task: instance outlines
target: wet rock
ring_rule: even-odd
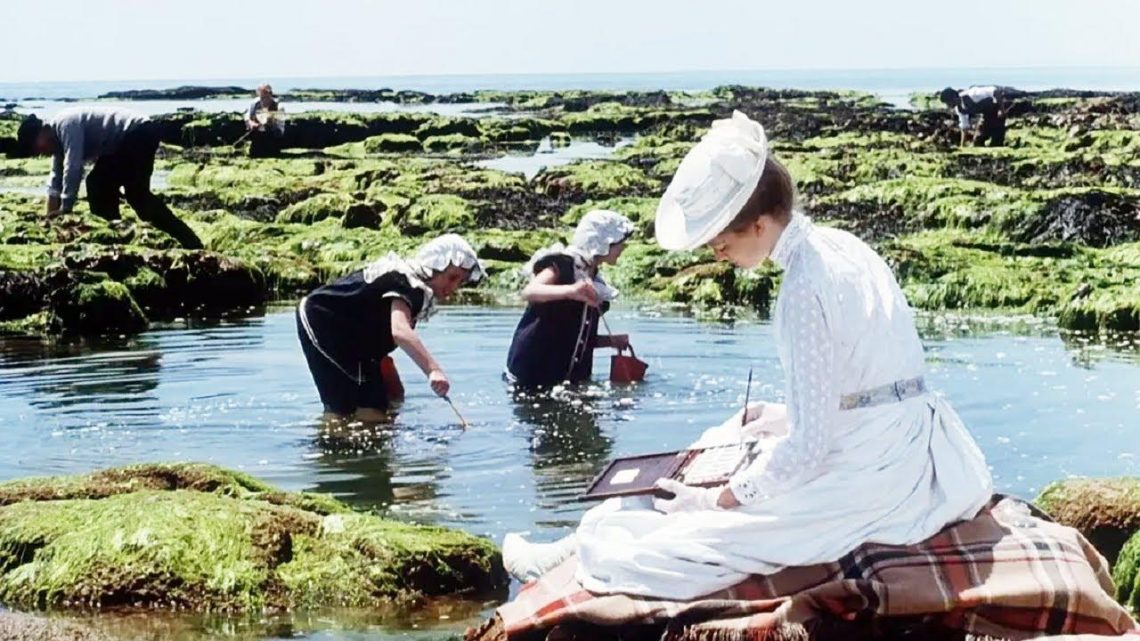
[[[139,333],[146,328],[148,321],[125,285],[93,272],[59,270],[51,279],[52,292],[49,297],[50,327],[59,334],[77,334],[87,336]]]
[[[463,593],[484,596],[507,585],[498,552],[491,543],[459,531],[399,523],[360,513],[324,495],[281,492],[246,475],[202,464],[155,464],[113,469],[80,476],[20,480],[0,485],[0,597],[7,604],[33,608],[106,608],[124,606],[207,611],[254,611],[317,607],[375,607],[427,596]]]
[[[380,203],[366,203],[358,202],[351,205],[345,210],[342,224],[346,229],[359,228],[379,229],[383,219],[382,211],[386,208]]]
[[[1079,530],[1106,558],[1110,564],[1115,563],[1124,545],[1140,528],[1140,479],[1123,477],[1094,479],[1088,478],[1074,478],[1052,483],[1044,489],[1034,502],[1059,522]]]
[[[79,248],[64,256],[65,273],[57,273],[52,283],[57,289],[60,282],[67,283],[64,287],[69,287],[74,274],[96,274],[122,284],[135,303],[152,319],[208,313],[225,313],[261,305],[269,295],[265,277],[242,262],[209,252],[163,252],[140,249],[96,248],[92,251]],[[81,328],[75,328],[73,333],[90,334]]]
[[[445,136],[455,134],[476,138],[482,134],[478,124],[474,118],[461,118],[435,117],[422,124],[415,132],[416,137],[423,141],[435,136]]]
[[[1024,221],[1012,234],[1015,239],[1024,242],[1062,241],[1079,243],[1094,247],[1105,247],[1140,240],[1140,201],[1134,195],[1098,190],[1089,191],[1062,196],[1047,202],[1038,215]]]
[[[50,287],[43,275],[37,272],[23,272],[11,270],[1,270],[0,275],[0,321],[5,321],[23,318],[46,308],[50,291]]]
[[[188,100],[225,97],[241,97],[250,96],[252,101],[253,90],[237,86],[198,86],[190,85],[166,89],[156,90],[151,89],[141,90],[129,90],[108,92],[100,95],[98,99],[129,100]]]

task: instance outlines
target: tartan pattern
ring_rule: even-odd
[[[789,568],[769,576],[755,575],[730,588],[689,603],[615,595],[594,595],[583,590],[575,579],[576,560],[571,558],[537,581],[525,585],[515,600],[500,607],[497,612],[504,638],[532,637],[536,632],[581,624],[616,627],[634,624],[668,623],[663,639],[671,641],[766,638],[789,625],[802,624],[807,630],[824,621],[896,622],[915,621],[968,634],[1011,639],[1059,635],[1126,635],[1140,641],[1140,627],[1111,596],[1114,586],[1105,560],[1077,530],[1028,515],[1010,499],[1004,499],[973,519],[953,524],[925,542],[910,546],[863,545],[834,563]]]

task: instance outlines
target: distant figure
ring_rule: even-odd
[[[965,146],[968,137],[972,134],[976,117],[981,116],[980,128],[974,139],[974,145],[983,147],[988,140],[990,147],[1004,146],[1008,108],[1004,103],[1006,94],[1002,88],[994,86],[973,86],[961,91],[948,87],[941,91],[939,99],[957,115],[960,134],[960,146]]]
[[[17,130],[17,156],[54,155],[49,183],[47,210],[49,215],[71,211],[75,204],[86,161],[94,161],[94,167],[86,179],[87,197],[92,213],[110,221],[120,219],[120,195],[124,196],[138,217],[170,235],[186,249],[201,249],[203,245],[197,235],[166,206],[162,199],[151,192],[150,185],[159,139],[157,126],[146,117],[126,109],[91,107],[78,107],[63,110],[46,122],[33,115],[25,117]]]
[[[272,157],[278,155],[280,151],[280,139],[284,132],[283,110],[276,99],[269,84],[261,84],[257,90],[257,99],[252,102],[246,114],[246,124],[251,142],[249,153],[249,157]]]

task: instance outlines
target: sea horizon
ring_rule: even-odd
[[[504,91],[610,90],[615,91],[699,91],[732,84],[788,89],[864,91],[877,94],[907,94],[918,91],[933,91],[946,86],[962,87],[977,84],[998,84],[1027,90],[1064,89],[1103,91],[1140,91],[1140,67],[1070,66],[1036,66],[1030,67],[955,68],[828,69],[748,70],[705,70],[662,72],[532,73],[484,74],[411,74],[366,76],[248,77],[20,82],[0,82],[0,100],[15,101],[30,99],[91,99],[112,91],[174,88],[180,86],[237,86],[252,88],[262,82],[270,82],[279,93],[300,89],[376,89],[413,90],[436,94],[463,93],[483,90]]]

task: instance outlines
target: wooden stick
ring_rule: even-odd
[[[750,366],[746,391],[746,395],[744,403],[744,409],[742,414],[741,427],[744,427],[747,423],[747,414],[750,396],[750,392],[753,370]]]
[[[468,428],[469,424],[459,411],[456,406],[450,398],[450,397],[446,395],[442,397],[449,405],[453,411],[459,419],[461,425],[465,430]]]

